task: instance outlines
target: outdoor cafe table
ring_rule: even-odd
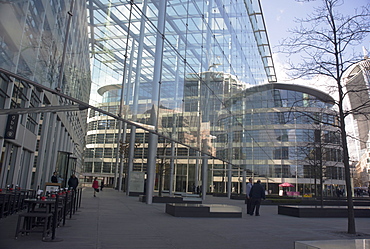
[[[36,208],[37,205],[45,205],[46,207],[46,212],[51,213],[53,213],[52,226],[52,236],[51,241],[56,241],[55,235],[55,231],[57,226],[58,210],[57,200],[63,197],[58,197],[60,198],[48,198],[44,200],[40,199],[25,199],[24,201],[27,203],[28,207],[28,212],[33,212],[37,211]]]
[[[25,199],[24,202],[27,203],[28,209],[27,207],[27,212],[33,212],[37,211],[36,208],[37,205],[41,206],[44,205],[46,206],[46,212],[52,212],[52,209],[55,203],[56,203],[56,199],[54,198],[49,198],[44,200],[40,199],[33,198],[31,199]]]

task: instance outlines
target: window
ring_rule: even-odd
[[[111,163],[110,162],[108,163],[109,162],[104,162],[103,165],[103,173],[111,173]]]
[[[289,152],[288,147],[283,147],[275,149],[273,153],[274,159],[289,159]]]

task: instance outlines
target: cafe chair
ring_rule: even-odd
[[[23,213],[18,215],[18,219],[16,231],[15,235],[15,239],[18,239],[18,237],[20,233],[24,234],[25,233],[27,234],[35,232],[41,232],[42,234],[42,240],[45,240],[47,236],[50,233],[51,229],[53,213]],[[41,229],[38,228],[41,227]]]

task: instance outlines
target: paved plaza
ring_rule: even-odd
[[[81,207],[72,218],[67,220],[65,227],[59,227],[56,231],[56,238],[63,240],[59,242],[42,242],[40,233],[20,237],[16,241],[14,237],[17,218],[17,214],[0,220],[0,249],[51,249],[55,248],[66,249],[84,249],[153,248],[157,249],[178,248],[183,249],[198,248],[220,248],[246,249],[250,248],[267,249],[289,249],[294,248],[294,241],[323,240],[346,240],[370,238],[370,218],[356,218],[357,236],[346,234],[347,226],[347,218],[299,218],[281,215],[277,215],[277,206],[261,206],[260,217],[245,215],[244,200],[233,200],[223,197],[207,196],[204,203],[215,204],[225,204],[243,207],[243,218],[193,218],[175,217],[165,213],[165,204],[155,203],[148,205],[139,201],[139,197],[128,197],[124,193],[111,189],[105,189],[94,198],[91,188],[87,188],[83,191]]]

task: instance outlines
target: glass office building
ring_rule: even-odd
[[[259,1],[222,1],[218,0],[206,1],[195,1],[171,0],[155,1],[88,1],[92,65],[93,94],[106,85],[121,85],[120,89],[105,92],[103,101],[97,94],[92,103],[105,103],[106,110],[111,110],[125,119],[137,123],[139,128],[147,127],[155,133],[148,133],[146,148],[143,152],[150,189],[155,182],[156,166],[161,159],[159,151],[163,144],[171,143],[165,147],[169,154],[170,165],[174,164],[174,160],[187,156],[183,165],[189,165],[188,160],[193,160],[192,165],[197,165],[195,169],[191,169],[187,166],[181,166],[182,191],[188,191],[194,185],[201,184],[206,192],[209,183],[200,184],[206,180],[205,165],[209,171],[208,164],[231,165],[231,155],[218,153],[215,144],[227,146],[226,142],[216,141],[214,132],[219,132],[218,119],[219,111],[231,113],[232,109],[225,109],[225,101],[238,91],[257,85],[276,81],[268,40]],[[127,144],[128,155],[136,154],[135,144],[143,144],[137,136],[136,125],[129,130],[123,129],[118,135],[122,143]],[[97,157],[102,148],[91,148],[90,155],[95,155],[95,161],[86,165],[86,173],[104,171],[104,163],[99,163]],[[194,179],[198,176],[189,176],[189,171],[197,172],[203,170],[202,179]],[[133,157],[128,157],[128,173],[134,169]],[[187,148],[187,153],[177,151],[175,146]],[[117,166],[110,171],[118,172]],[[97,117],[95,113],[89,116]]]
[[[320,194],[318,185],[322,182],[325,195],[335,195],[335,188],[344,188],[344,173],[340,134],[339,130],[336,126],[337,122],[337,114],[332,108],[334,104],[334,99],[324,92],[304,86],[278,83],[272,83],[249,88],[232,97],[225,103],[234,111],[232,116],[226,114],[220,119],[222,124],[234,123],[232,128],[219,135],[230,139],[229,143],[233,144],[232,148],[219,149],[218,153],[231,153],[233,157],[233,163],[247,170],[253,178],[259,179],[266,184],[266,189],[275,194],[279,192],[279,184],[286,182],[295,185],[290,190],[300,195],[309,194]]]
[[[322,180],[325,195],[335,195],[335,189],[344,187],[344,175],[339,130],[333,126],[336,124],[336,112],[332,110],[334,101],[329,95],[314,89],[298,85],[271,83],[233,92],[232,96],[225,99],[223,108],[214,104],[207,106],[211,119],[215,121],[212,125],[214,129],[206,134],[216,141],[208,141],[209,152],[217,158],[224,158],[231,154],[231,165],[217,159],[208,160],[208,191],[226,193],[230,181],[230,191],[241,194],[243,176],[260,179],[270,193],[279,194],[279,183],[288,182],[296,186],[287,193],[303,195],[317,195]],[[114,177],[117,130],[116,123],[112,117],[98,115],[91,111],[88,123],[87,150],[85,162],[86,175],[104,177],[107,183],[113,183],[112,178]],[[200,171],[199,162],[200,156],[196,151],[178,144],[174,151],[174,187],[175,191],[192,191],[199,182]],[[172,152],[168,142],[161,138],[157,151],[157,159],[156,189],[168,190],[171,178],[170,161]],[[148,152],[148,135],[144,130],[136,129],[135,148],[133,158],[133,170],[145,172]],[[118,108],[119,102],[120,85],[110,85],[100,88],[99,92],[105,101],[100,104],[100,108]],[[189,108],[200,105],[199,99],[191,95],[184,98],[184,105],[188,107],[181,117],[184,123],[191,124],[185,120],[199,110]],[[158,122],[172,132],[173,111],[164,107]],[[219,73],[211,73],[210,85],[216,86],[225,85],[225,78],[231,79],[229,74],[221,77]],[[127,128],[127,145],[123,147],[125,155],[124,174],[127,175],[129,155],[127,146],[132,132]],[[179,136],[183,136],[182,127],[178,127]],[[195,130],[200,127],[186,127],[186,130]],[[184,83],[194,85],[192,78]],[[158,184],[161,175],[164,184]],[[237,85],[235,81],[230,81],[232,85]],[[222,109],[233,111],[231,113]]]
[[[83,153],[85,141],[87,111],[80,111],[69,98],[74,98],[80,101],[88,102],[90,93],[90,76],[86,6],[85,1],[70,1],[52,0],[48,1],[34,0],[25,1],[0,1],[0,145],[2,149],[0,164],[0,188],[17,185],[21,188],[44,188],[44,183],[49,182],[54,170],[58,171],[63,186],[71,173],[80,174],[83,162]]]
[[[329,194],[337,187],[343,188],[344,182],[337,131],[328,124],[335,122],[335,114],[331,109],[334,101],[328,95],[311,89],[292,85],[277,84],[267,36],[259,1],[180,1],[148,1],[116,2],[90,1],[89,15],[92,56],[93,94],[98,92],[92,100],[103,109],[121,116],[132,122],[121,126],[110,117],[95,111],[89,113],[85,173],[87,177],[101,176],[111,184],[119,174],[129,178],[130,172],[145,172],[152,184],[148,187],[159,190],[192,191],[200,185],[203,192],[242,192],[246,176],[258,178],[275,194],[279,189],[277,184],[287,181],[296,185],[294,190],[300,194],[317,192],[319,182],[324,181],[324,189]],[[121,151],[121,160],[115,154]],[[326,120],[327,125],[318,125]],[[153,138],[151,134],[156,134],[160,137]],[[308,118],[314,115],[318,120]],[[295,111],[291,108],[302,108]]]
[[[368,187],[370,179],[369,175],[370,173],[370,153],[369,155],[370,141],[369,135],[370,127],[370,123],[367,114],[370,110],[369,106],[363,104],[369,102],[369,92],[368,90],[370,82],[370,60],[368,56],[367,50],[363,60],[353,65],[347,69],[344,75],[344,83],[348,92],[348,99],[351,110],[359,110],[353,113],[353,122],[350,127],[352,127],[355,140],[357,156],[354,157],[355,161],[358,161],[356,168],[355,187]]]
[[[317,177],[298,154],[298,145],[287,144],[294,138],[314,136],[313,142],[318,140],[320,128],[299,127],[300,117],[295,117],[297,124],[288,123],[283,125],[276,120],[286,119],[285,114],[272,114],[277,107],[296,108],[285,95],[299,96],[302,108],[313,102],[311,98],[320,100],[317,112],[325,119],[331,102],[321,98],[323,94],[287,85],[283,90],[277,83],[270,48],[259,0],[244,1],[238,0],[135,0],[43,1],[29,0],[25,1],[2,1],[0,10],[1,78],[0,104],[2,108],[0,128],[5,136],[0,137],[2,148],[0,186],[20,184],[22,188],[42,187],[56,169],[65,179],[71,173],[76,173],[88,181],[96,176],[120,188],[124,179],[127,192],[139,191],[130,179],[145,180],[149,204],[153,189],[187,192],[199,187],[204,192],[243,192],[246,177],[251,176],[262,180],[273,192],[280,181],[290,181],[305,189],[307,184],[315,184]],[[340,168],[331,164],[326,169],[334,174],[341,175]],[[257,129],[269,130],[264,138]],[[318,125],[304,119],[305,125]],[[333,155],[338,152],[332,141]],[[269,121],[276,125],[266,129]],[[15,130],[12,125],[15,121],[18,125]],[[327,161],[338,161],[330,157]],[[89,113],[82,109],[89,107]],[[85,147],[85,157],[81,152]],[[336,180],[333,184],[342,185]]]

